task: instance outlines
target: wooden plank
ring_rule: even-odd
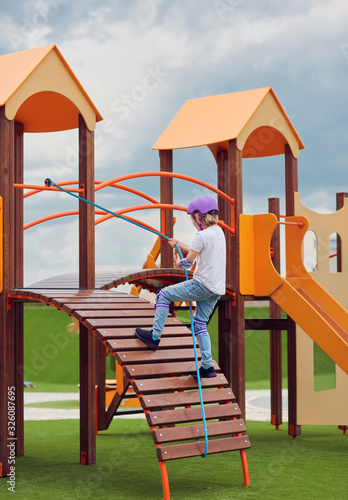
[[[245,321],[245,330],[279,330],[279,331],[283,330],[287,330],[288,326],[288,319],[284,318],[257,318],[253,319],[248,317]]]
[[[91,299],[98,298],[118,298],[115,292],[107,292],[91,290],[78,290],[74,291],[72,290],[64,291],[58,290],[54,291],[50,290],[31,290],[34,294],[42,292],[41,293],[42,298],[55,299],[69,299],[69,301],[75,298],[79,299],[84,298],[82,299],[93,298]],[[68,302],[68,300],[64,300],[64,302]]]
[[[181,408],[173,410],[151,411],[145,415],[150,426],[154,426],[183,423],[188,422],[202,421],[202,413],[201,408],[197,406],[198,407],[186,408]],[[205,416],[207,420],[212,419],[239,417],[241,413],[239,406],[236,402],[231,404],[226,404],[208,405],[205,409]]]
[[[154,311],[154,307],[151,303],[147,302],[139,303],[121,303],[117,300],[109,300],[107,303],[101,300],[98,302],[94,302],[70,303],[64,304],[63,308],[67,313],[71,314],[78,310],[98,311],[113,310],[115,311],[120,310],[128,311],[135,310],[149,310]]]
[[[126,308],[134,307],[138,303],[140,308],[142,304],[147,304],[147,301],[143,301],[140,299],[124,297],[110,297],[105,291],[105,298],[101,295],[96,296],[92,297],[60,297],[58,296],[51,299],[52,304],[58,307],[63,307],[68,303],[72,308],[76,306],[76,308],[79,307],[79,304],[101,304],[99,305],[107,304],[116,304],[122,307],[123,306]]]
[[[137,393],[149,393],[161,391],[170,391],[187,389],[197,389],[198,383],[196,379],[190,375],[186,376],[166,377],[147,379],[137,379],[132,382],[134,389]],[[224,387],[228,386],[228,382],[225,376],[220,373],[214,378],[205,378],[201,379],[201,385],[203,388],[210,387],[215,387],[219,386]]]
[[[152,431],[152,436],[155,444],[162,443],[167,443],[176,441],[196,439],[205,439],[204,427],[203,424],[190,425],[173,427],[156,429]],[[240,419],[234,420],[227,420],[216,422],[208,422],[206,426],[208,438],[214,436],[220,436],[226,434],[231,434],[245,432],[246,430],[246,426],[244,420]]]
[[[131,326],[135,328],[137,327],[144,328],[152,327],[153,323],[153,318],[134,318],[130,317],[128,318],[100,318],[95,320],[91,319],[85,321],[86,326],[91,330],[102,328],[113,327],[129,327]],[[181,323],[175,318],[168,317],[166,323],[169,324],[176,325]]]
[[[203,440],[193,443],[185,443],[176,445],[162,446],[156,449],[159,462],[160,461],[164,461],[182,458],[185,458],[202,455],[205,451],[205,441]],[[245,435],[243,436],[239,436],[227,438],[209,440],[208,445],[208,454],[220,453],[221,452],[233,451],[250,448],[249,436]]]
[[[120,338],[133,338],[135,333],[135,328],[133,327],[126,328],[113,328],[99,329],[95,330],[95,334],[100,340],[104,340]],[[165,327],[162,333],[162,338],[171,337],[190,337],[192,340],[192,333],[187,327],[174,325],[170,326],[170,325]]]
[[[108,340],[105,345],[111,351],[136,350],[144,351],[144,343],[134,336],[136,335],[133,334],[134,338],[130,339],[122,339]],[[177,338],[172,338],[168,337],[162,338],[159,345],[159,349],[175,348],[192,347],[192,336],[184,338],[181,338],[179,344]],[[195,346],[198,346],[197,342]]]
[[[74,313],[74,317],[78,319],[79,321],[84,322],[89,319],[121,318],[128,318],[130,317],[134,320],[140,320],[143,318],[154,318],[155,312],[153,309],[149,310],[138,310],[126,311],[122,309],[118,310],[76,310]]]
[[[171,407],[189,405],[195,405],[200,404],[200,396],[199,391],[187,391],[183,392],[170,393],[158,394],[151,394],[139,397],[139,401],[144,409],[159,408]],[[233,394],[231,388],[226,389],[211,389],[202,391],[202,395],[204,404],[220,402],[231,402],[233,398]]]
[[[157,363],[149,363],[140,365],[136,365],[128,364],[123,367],[125,373],[128,377],[133,378],[135,377],[138,378],[165,376],[176,375],[181,375],[190,374],[191,372],[196,370],[196,366],[195,361],[186,362],[176,361],[177,362]],[[219,372],[220,368],[214,360],[213,364],[215,371]]]
[[[194,349],[186,349],[184,348],[179,350],[177,349],[152,350],[136,351],[124,351],[120,353],[116,353],[115,357],[120,364],[137,363],[148,363],[161,361],[186,360],[194,360]],[[202,356],[197,351],[198,359]]]

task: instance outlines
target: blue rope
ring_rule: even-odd
[[[148,231],[153,233],[162,238],[170,241],[169,237],[153,229],[146,227],[139,223],[105,208],[71,192],[54,183],[51,179],[47,178],[44,183],[49,187],[53,186],[66,193],[97,208],[106,212],[115,217],[119,218]],[[196,342],[194,330],[192,304],[190,300],[189,304],[191,327],[193,342],[195,362],[199,392],[203,423],[205,440],[205,449],[204,454],[200,457],[205,458],[208,452],[208,441],[206,421],[203,400],[202,390],[198,364],[198,360],[196,346]],[[175,245],[181,259],[183,259],[182,253],[178,245]],[[186,281],[189,279],[187,270],[184,269]]]

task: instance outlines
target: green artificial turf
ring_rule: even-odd
[[[220,499],[224,500],[249,498],[270,499],[342,500],[347,498],[348,488],[346,469],[348,454],[348,438],[334,427],[302,426],[302,435],[293,441],[287,434],[287,426],[276,432],[269,423],[257,422],[247,422],[247,432],[250,437],[251,447],[247,452],[251,486],[244,487],[239,451],[168,462],[167,467],[172,500]],[[160,471],[152,438],[145,419],[124,419],[113,421],[108,431],[100,432],[97,438],[97,465],[85,466],[79,465],[79,422],[71,420],[57,421],[25,421],[25,456],[16,458],[15,497],[22,500],[73,499],[97,498],[102,499],[139,500],[144,499],[159,500],[163,498]],[[0,498],[10,498],[14,493],[8,491],[8,478],[1,478],[0,483]]]
[[[46,401],[42,402],[30,403],[24,405],[25,407],[34,408],[47,408],[71,410],[72,409],[79,409],[79,401],[77,400],[57,400],[55,401]]]

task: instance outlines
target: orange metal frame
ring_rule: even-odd
[[[102,183],[98,185],[94,190],[97,191],[106,187],[122,181],[132,179],[144,177],[165,177],[176,178],[194,183],[202,186],[214,192],[229,202],[231,207],[231,228],[235,229],[234,203],[234,199],[227,195],[222,191],[212,186],[205,182],[191,177],[186,175],[169,172],[142,172],[140,173],[123,175]]]
[[[187,211],[186,207],[176,205],[164,204],[159,203],[153,198],[133,188],[118,184],[118,182],[134,178],[160,176],[177,178],[198,184],[209,189],[228,201],[231,207],[231,227],[226,224],[222,221],[218,222],[219,226],[229,232],[233,238],[235,234],[234,203],[234,199],[230,197],[220,190],[204,182],[185,175],[166,172],[146,172],[144,173],[129,174],[106,181],[95,180],[95,191],[108,187],[112,187],[125,190],[142,197],[151,202],[151,205],[139,205],[116,211],[115,214],[122,215],[133,211],[151,209],[157,208],[161,209],[161,217],[162,227],[165,228],[165,209]],[[46,221],[61,217],[73,215],[77,215],[79,211],[67,211],[43,217],[27,224],[22,228],[25,230]],[[29,193],[24,194],[24,198],[35,194],[44,190],[49,190],[60,191],[59,188],[44,186],[38,186],[26,184],[19,184],[15,183],[13,187],[23,189],[31,189]],[[102,216],[94,222],[98,224],[113,217],[111,214],[107,214],[99,209],[94,212]],[[59,183],[56,185],[63,186],[78,184],[78,181],[73,180]],[[152,230],[156,230],[152,227],[136,219],[126,217],[133,222],[140,223],[144,226]],[[81,193],[84,197],[84,188],[69,189],[70,192],[76,192]]]

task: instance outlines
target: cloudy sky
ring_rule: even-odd
[[[348,191],[348,4],[346,0],[285,0],[281,2],[274,0],[110,0],[18,0],[14,2],[0,2],[0,55],[55,43],[104,118],[96,128],[96,179],[104,180],[128,173],[159,169],[158,153],[150,149],[187,99],[271,86],[282,104],[306,147],[299,156],[299,187],[302,203],[312,210],[326,212],[335,210],[335,192]],[[43,224],[25,232],[25,284],[60,273],[77,271],[77,221],[70,219]],[[57,181],[77,178],[77,130],[62,133],[25,135],[25,178],[27,182],[42,184],[47,176]],[[140,267],[155,240],[153,236],[118,220],[113,220],[96,227],[96,245],[97,271]],[[277,157],[244,161],[244,212],[249,213],[267,212],[267,197],[279,197],[284,208],[284,157]],[[216,165],[207,147],[174,152],[174,172],[189,174],[216,186]],[[25,203],[25,222],[30,221],[47,214],[76,208],[76,201],[65,195],[48,194],[30,198]],[[96,202],[112,210],[138,204],[138,199],[121,191],[111,190],[97,196]],[[186,206],[193,195],[203,194],[203,190],[193,190],[177,180],[174,193],[175,203]],[[195,235],[185,215],[177,214],[176,237],[189,240]],[[159,198],[158,181],[144,180],[128,183],[154,197]],[[147,210],[138,217],[158,227],[158,215]]]

